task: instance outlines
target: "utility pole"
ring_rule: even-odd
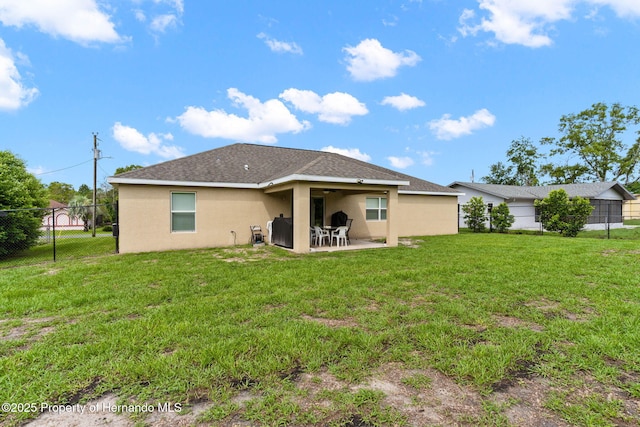
[[[93,189],[92,212],[92,237],[96,237],[96,222],[97,210],[96,206],[97,202],[97,162],[100,156],[100,153],[97,147],[97,137],[98,133],[94,131],[93,136],[93,146],[94,157],[93,180]]]

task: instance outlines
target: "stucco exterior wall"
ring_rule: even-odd
[[[409,195],[399,194],[399,200],[398,227],[400,236],[418,236],[452,234],[456,234],[458,229],[457,224],[457,197],[453,196],[439,196]]]
[[[399,194],[396,212],[388,212],[396,222],[398,236],[413,236],[451,234],[457,233],[457,197],[451,196],[411,195]],[[387,236],[387,220],[366,220],[366,197],[386,197],[385,193],[375,192],[348,195],[344,197],[332,196],[327,198],[327,215],[325,222],[330,224],[331,214],[342,209],[353,220],[350,237],[357,239],[379,239]]]
[[[628,200],[624,202],[623,207],[623,219],[640,219],[640,194],[636,194],[636,200]]]
[[[269,195],[259,191],[247,189],[237,189],[153,186],[141,185],[119,185],[119,200],[120,253],[125,253],[222,246],[249,243],[251,236],[249,225],[261,225],[266,234],[266,222],[281,214],[291,216],[291,195],[286,192]],[[196,232],[171,232],[171,192],[196,192]]]

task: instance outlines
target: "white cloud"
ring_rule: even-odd
[[[402,66],[415,66],[421,59],[415,52],[408,50],[398,53],[392,51],[382,46],[378,40],[374,39],[365,39],[359,43],[356,47],[346,47],[342,49],[348,54],[345,59],[348,64],[347,68],[354,80],[361,81],[372,81],[378,79],[392,77],[396,75],[398,69]]]
[[[46,168],[42,166],[37,166],[35,167],[27,167],[27,171],[32,174],[36,176],[42,175],[48,173]]]
[[[395,27],[399,21],[399,19],[397,16],[393,15],[391,15],[389,19],[383,18],[382,22],[384,26],[389,27]]]
[[[628,18],[633,18],[640,17],[640,3],[636,0],[588,0],[588,2],[596,5],[603,6],[608,6],[615,11],[615,12],[619,17]]]
[[[424,106],[426,105],[424,101],[421,100],[416,97],[402,93],[398,96],[388,96],[383,99],[381,103],[383,105],[389,105],[399,110],[399,111],[403,111]]]
[[[243,93],[234,88],[230,88],[227,92],[228,96],[236,106],[246,109],[249,117],[240,117],[234,114],[228,113],[221,109],[209,111],[201,107],[188,106],[184,113],[176,118],[182,127],[191,133],[205,137],[230,139],[245,142],[252,142],[273,143],[277,142],[276,134],[281,133],[298,133],[310,128],[310,123],[306,121],[300,122],[279,99],[272,99],[263,103],[259,100]]]
[[[414,160],[412,158],[408,157],[401,157],[389,156],[391,157],[387,157],[392,167],[399,169],[404,169],[414,164]]]
[[[265,44],[269,47],[271,51],[278,53],[289,53],[301,55],[303,54],[303,50],[299,45],[294,42],[285,42],[281,41],[271,38],[266,34],[261,32],[256,36],[260,39],[264,40]]]
[[[20,28],[27,25],[33,25],[40,31],[55,37],[62,37],[83,45],[93,42],[116,43],[125,40],[116,31],[109,15],[102,11],[95,0],[0,0],[0,21],[6,26],[14,26]]]
[[[163,15],[158,15],[153,18],[150,24],[149,28],[153,31],[159,33],[163,33],[170,27],[176,27],[178,20],[177,16],[172,14],[161,14]]]
[[[117,121],[112,128],[113,138],[126,150],[144,154],[156,154],[163,158],[174,159],[185,155],[180,147],[173,145],[167,145],[163,143],[166,141],[172,141],[174,137],[170,134],[161,134],[151,133],[146,136],[141,133],[133,127],[123,125]]]
[[[321,148],[321,151],[334,153],[366,162],[370,162],[371,158],[368,154],[362,153],[359,149],[355,148],[350,148],[344,149],[331,146],[328,146]]]
[[[435,134],[438,139],[445,140],[451,140],[466,135],[470,135],[473,131],[492,126],[495,123],[496,117],[486,109],[477,110],[473,115],[466,117],[461,117],[457,120],[451,119],[449,114],[445,114],[441,119],[433,120],[429,123],[429,127]]]
[[[138,20],[140,22],[146,22],[147,18],[145,12],[139,9],[135,9],[137,10],[134,10],[134,15],[137,21]]]
[[[16,110],[27,105],[36,98],[39,92],[37,88],[28,88],[22,81],[22,77],[17,69],[15,59],[12,51],[7,47],[2,39],[0,39],[0,111],[9,111]],[[26,57],[20,55],[16,55],[20,58],[26,61]]]
[[[571,6],[574,0],[538,0],[534,2],[506,0],[478,0],[480,9],[486,10],[489,14],[489,19],[483,17],[478,25],[471,26],[467,22],[475,17],[475,12],[466,8],[460,18],[460,26],[459,30],[463,36],[475,35],[480,31],[493,33],[498,41],[508,44],[519,44],[530,47],[540,47],[552,44],[551,38],[546,34],[548,24],[559,20],[571,18]]]
[[[460,24],[459,31],[463,36],[476,35],[480,32],[493,33],[497,41],[507,44],[518,44],[529,47],[536,48],[550,45],[554,43],[548,33],[552,28],[552,24],[558,21],[572,19],[573,10],[578,4],[583,3],[600,6],[610,6],[619,17],[627,17],[632,18],[640,16],[640,3],[636,0],[538,0],[534,1],[504,0],[478,0],[479,9],[487,11],[488,16],[482,17],[480,23],[473,25],[469,23],[476,18],[475,10],[465,9],[459,19]]]
[[[295,108],[306,113],[317,114],[320,121],[329,123],[346,125],[350,122],[353,116],[367,115],[368,111],[365,104],[360,102],[350,94],[339,92],[330,93],[321,97],[313,91],[296,89],[290,88],[281,93],[278,97],[293,104]]]
[[[137,21],[144,23],[148,23],[148,30],[156,35],[164,33],[169,29],[178,27],[181,23],[181,19],[184,12],[184,5],[183,0],[133,0],[135,4],[139,5],[140,7],[132,10]],[[154,3],[146,7],[146,11],[141,8],[146,3]]]
[[[168,4],[173,7],[178,14],[182,15],[184,12],[184,0],[154,0],[155,3],[164,3]]]
[[[429,166],[433,165],[434,161],[434,157],[437,153],[433,151],[419,151],[418,154],[421,158],[421,163],[424,165]]]

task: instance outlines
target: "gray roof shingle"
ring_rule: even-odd
[[[314,177],[351,178],[369,180],[398,181],[409,181],[410,185],[398,187],[400,191],[434,192],[456,195],[456,190],[335,153],[251,144],[237,143],[193,155],[112,176],[109,180],[115,183],[121,180],[162,181],[231,184],[261,184],[296,175]]]

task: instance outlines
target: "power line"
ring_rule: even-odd
[[[54,173],[66,170],[77,167],[83,165],[92,161],[94,159],[90,159],[88,160],[78,164],[60,169],[52,171],[43,172],[35,174],[33,174],[37,176]]]

